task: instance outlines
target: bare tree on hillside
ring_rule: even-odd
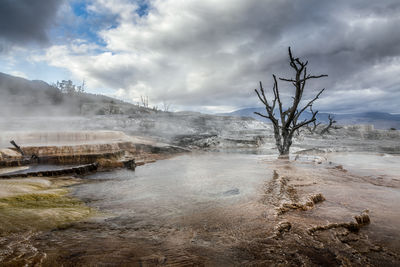
[[[76,91],[76,87],[71,80],[62,80],[61,82],[57,81],[57,84],[56,82],[55,87],[59,89],[62,93],[70,95],[73,95]]]
[[[144,108],[148,108],[148,98],[149,100],[148,96],[141,96],[141,104]]]
[[[254,113],[268,119],[272,122],[274,129],[274,135],[276,143],[280,156],[288,156],[290,148],[292,144],[292,139],[295,132],[302,127],[316,120],[317,111],[313,114],[311,119],[307,119],[300,122],[298,120],[301,114],[315,102],[325,89],[322,89],[315,97],[310,100],[302,107],[300,107],[300,102],[302,99],[305,86],[308,80],[324,77],[328,75],[311,75],[307,73],[307,67],[308,61],[304,62],[299,59],[293,57],[290,47],[288,49],[290,66],[295,72],[295,78],[279,78],[279,80],[292,83],[295,88],[295,93],[292,104],[289,108],[285,109],[281,100],[280,95],[277,78],[273,75],[274,82],[272,92],[273,90],[274,97],[270,102],[268,101],[263,87],[261,81],[259,92],[256,88],[255,91],[259,99],[265,106],[267,115],[256,112]],[[275,117],[275,110],[276,104],[279,111],[280,118]]]
[[[84,93],[85,91],[85,80],[83,80],[81,85],[80,86],[76,86],[76,91],[79,93]]]
[[[164,100],[162,103],[162,109],[164,112],[168,112],[170,111],[171,103],[168,102]]]

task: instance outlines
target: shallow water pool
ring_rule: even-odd
[[[199,154],[195,153],[176,157],[168,160],[159,161],[139,167],[134,171],[123,169],[111,172],[99,173],[87,177],[88,179],[101,180],[97,183],[90,183],[77,186],[74,193],[79,198],[90,200],[91,205],[119,216],[139,216],[157,218],[183,215],[188,212],[232,204],[246,201],[257,196],[256,191],[260,190],[260,186],[272,177],[272,170],[263,161],[267,156],[236,154],[206,153]]]

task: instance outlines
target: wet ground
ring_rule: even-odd
[[[337,164],[341,164],[347,169],[355,173],[366,176],[375,176],[383,175],[396,177],[400,177],[400,156],[391,154],[379,153],[359,153],[355,152],[351,153],[345,153],[331,153],[327,154],[327,159]]]
[[[123,266],[191,265],[222,266],[243,265],[326,266],[346,265],[399,266],[400,231],[397,226],[400,221],[400,177],[399,156],[382,154],[333,153],[321,156],[300,156],[295,160],[276,160],[276,155],[263,155],[236,153],[195,153],[175,157],[138,167],[135,172],[124,169],[94,174],[85,178],[86,182],[71,187],[73,196],[83,200],[87,205],[99,211],[95,217],[48,231],[26,234],[21,242],[21,236],[9,239],[26,250],[18,254],[23,263],[39,263],[45,266],[96,266],[100,265]],[[356,224],[354,217],[364,213],[369,214],[370,224]],[[350,227],[353,223],[362,229],[355,231]]]
[[[100,173],[87,177],[89,182],[73,186],[73,195],[85,201],[89,206],[99,210],[101,214],[91,219],[48,232],[42,232],[30,236],[27,243],[40,253],[30,259],[31,263],[40,262],[45,266],[63,265],[67,266],[114,265],[124,266],[189,265],[226,266],[239,265],[303,265],[307,266],[336,265],[346,265],[398,266],[400,258],[397,252],[400,248],[400,231],[397,226],[400,221],[400,181],[395,172],[399,158],[394,156],[384,165],[390,172],[385,176],[364,176],[352,171],[353,165],[351,154],[340,154],[328,156],[328,160],[321,163],[300,157],[295,161],[274,160],[274,156],[245,154],[201,153],[180,156],[139,167],[136,171],[122,170]],[[363,212],[367,213],[371,221],[356,232],[348,227]],[[368,161],[379,163],[382,154],[370,154],[363,157],[356,155],[360,161],[360,170],[365,166],[372,166]],[[310,203],[310,199],[318,193],[323,198]],[[384,168],[375,165],[377,173],[386,173]]]

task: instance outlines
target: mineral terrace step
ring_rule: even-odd
[[[119,158],[124,155],[125,151],[121,150],[120,151],[99,153],[81,154],[60,155],[40,156],[39,159],[16,159],[6,160],[0,161],[0,167],[12,167],[29,165],[34,163],[49,164],[88,164],[94,162],[99,159],[103,158],[108,159]]]
[[[7,179],[23,177],[49,177],[53,176],[72,175],[83,175],[92,172],[96,171],[98,168],[98,163],[92,163],[90,164],[82,165],[63,169],[47,171],[30,172],[26,173],[21,173],[5,175],[0,175],[0,179]]]

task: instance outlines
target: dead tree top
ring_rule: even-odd
[[[293,58],[290,46],[288,50],[291,68],[295,69],[295,78],[279,78],[279,80],[292,83],[295,88],[295,94],[292,105],[288,108],[284,109],[280,98],[280,94],[276,75],[272,75],[274,80],[273,89],[274,97],[270,104],[267,100],[264,89],[260,81],[260,93],[256,88],[255,91],[259,99],[266,106],[267,116],[258,112],[254,112],[258,115],[270,119],[276,128],[280,128],[278,119],[275,116],[274,111],[277,103],[281,121],[281,130],[294,131],[316,120],[317,111],[312,114],[312,118],[298,123],[297,122],[301,114],[315,102],[326,88],[320,90],[318,94],[303,107],[299,108],[300,103],[304,90],[306,84],[308,80],[320,78],[329,76],[325,74],[319,75],[311,75],[307,73],[307,67],[308,61],[303,62],[298,58]]]

